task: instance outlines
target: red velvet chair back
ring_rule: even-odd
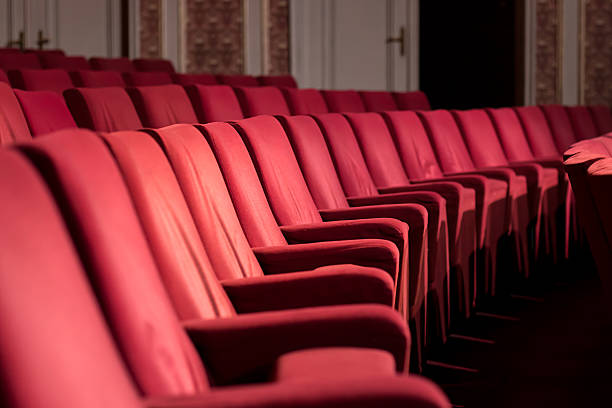
[[[322,90],[321,92],[323,95],[330,112],[366,112],[366,108],[358,92],[353,90]]]
[[[263,86],[261,87],[236,87],[234,90],[240,103],[242,110],[246,117],[261,115],[290,115],[289,108],[279,88],[271,86]]]
[[[207,86],[198,84],[185,87],[187,93],[190,99],[200,123],[205,123],[217,121],[221,121],[238,120],[244,117],[243,113],[236,95],[231,87],[226,85],[211,85]]]
[[[212,151],[199,130],[189,125],[175,125],[156,130],[157,139],[162,145],[175,174],[199,232],[201,238],[217,277],[222,280],[258,276],[262,276],[263,272],[251,248],[243,231],[221,172]]]
[[[321,92],[315,89],[298,89],[284,88],[282,90],[292,115],[299,115],[327,113],[330,111],[329,110]]]
[[[52,197],[40,177],[24,158],[11,151],[0,151],[0,245],[2,252],[0,259],[0,353],[0,377],[3,383],[3,392],[0,398],[0,405],[19,408],[36,407],[62,408],[79,406],[97,408],[112,406],[127,408],[141,407],[140,401],[84,273],[78,256]]]
[[[368,112],[379,112],[391,110],[398,110],[398,106],[391,92],[381,91],[361,91],[360,95],[365,107]]]
[[[236,122],[235,126],[242,137],[254,163],[261,180],[262,185],[277,221],[282,225],[306,224],[322,221],[300,169],[299,165],[281,125],[274,117],[265,115],[243,120]]]
[[[6,74],[3,70],[0,70],[0,82],[4,82],[5,83],[10,84],[10,82]]]
[[[123,74],[124,82],[129,86],[146,86],[165,85],[173,83],[169,73],[165,72],[128,72]]]
[[[426,111],[418,112],[436,153],[440,164],[445,173],[452,173],[476,170],[474,164],[470,156],[459,129],[456,122],[449,111],[443,110]]]
[[[21,70],[14,70],[9,72],[9,77],[14,88],[32,91],[52,91],[60,93],[74,86],[70,77],[66,71],[59,69],[25,69]]]
[[[158,128],[179,123],[198,123],[197,117],[190,101],[183,87],[178,85],[170,84],[171,85],[150,86],[146,86],[134,88],[128,88],[127,91],[139,115],[142,122],[145,127]]]
[[[349,206],[347,201],[324,138],[320,129],[312,117],[301,115],[299,116],[284,116],[278,118],[284,128],[300,166],[303,175],[306,181],[313,199],[319,209],[347,208]]]
[[[612,112],[609,106],[603,105],[595,105],[589,106],[590,114],[591,112],[594,121],[597,126],[598,132],[601,136],[606,133],[612,132]]]
[[[168,295],[181,285],[179,278],[174,280],[172,290],[164,288],[159,277],[168,277],[162,269],[158,270],[152,255],[153,241],[146,239],[137,215],[142,208],[134,205],[121,173],[103,141],[91,132],[83,130],[72,130],[55,133],[40,139],[22,148],[42,172],[57,199],[61,203],[72,237],[78,237],[77,246],[106,317],[138,388],[147,396],[166,396],[199,393],[208,390],[208,382],[200,358],[181,326]],[[205,294],[197,300],[203,304],[209,303]],[[189,302],[186,296],[180,301]],[[176,248],[168,247],[167,252]],[[96,362],[102,364],[104,359]]]
[[[28,124],[32,136],[35,137],[64,129],[77,128],[76,124],[62,96],[56,92],[46,91],[26,91],[14,90]]]
[[[571,106],[566,108],[577,140],[581,140],[593,138],[599,136],[598,130],[589,110],[586,106]]]
[[[131,59],[125,57],[115,58],[108,58],[94,57],[90,59],[90,63],[91,67],[95,70],[106,70],[124,72],[129,72],[136,71]]]
[[[507,165],[508,161],[504,153],[503,148],[497,136],[496,131],[486,111],[479,109],[474,110],[456,111],[452,112],[461,130],[465,143],[469,150],[472,160],[477,167],[490,167]]]
[[[366,162],[370,174],[377,188],[404,186],[409,185],[409,180],[404,169],[400,158],[394,144],[393,139],[383,119],[379,114],[373,113],[362,113],[358,114],[345,114],[352,127]]]
[[[553,105],[544,105],[540,106],[548,122],[558,150],[559,152],[563,152],[572,144],[578,140],[575,134],[569,117],[566,108],[561,105],[555,104]]]
[[[136,111],[125,89],[117,87],[108,87],[104,88],[79,88],[69,89],[64,92],[64,97],[76,123],[80,127],[98,131],[109,132],[121,130],[128,130],[139,129],[143,127]]]
[[[197,84],[204,85],[217,85],[218,82],[215,76],[216,75],[204,73],[200,74],[189,74],[175,73],[170,75],[174,83],[184,86]]]
[[[211,123],[206,125],[197,127],[204,135],[214,153],[225,180],[231,198],[246,236],[252,247],[279,245],[286,245],[287,243],[279,227],[268,202],[252,160],[247,149],[236,130],[228,123]]]
[[[393,94],[398,107],[401,110],[430,110],[431,108],[430,103],[425,93],[421,91],[411,91],[407,92],[396,92]]]
[[[526,106],[524,107],[518,107],[514,108],[520,120],[530,147],[535,157],[540,158],[553,157],[558,156],[560,152],[557,148],[549,126],[544,114],[540,108],[536,106]]]
[[[125,87],[125,82],[120,72],[112,71],[79,70],[77,71],[69,72],[75,86],[87,88],[106,87],[116,86],[117,87]]]
[[[296,88],[298,87],[297,83],[295,79],[292,75],[264,75],[257,78],[260,85],[263,86],[272,86],[281,87]]]
[[[0,146],[4,146],[15,143],[31,139],[31,135],[29,131],[27,123],[19,103],[13,91],[8,84],[0,82]]]
[[[79,56],[69,56],[50,54],[40,55],[39,59],[43,67],[49,69],[53,68],[57,69],[61,69],[69,71],[83,70],[87,70],[92,69],[88,61],[85,57]]]
[[[171,61],[164,59],[156,59],[148,58],[146,59],[135,59],[132,61],[133,65],[137,71],[144,71],[159,72],[174,73],[175,71],[174,67]]]
[[[316,115],[315,118],[324,136],[333,159],[346,196],[370,196],[377,195],[378,191],[374,182],[369,172],[358,143],[350,124],[345,117],[340,114],[332,113],[326,114]]]
[[[7,53],[5,54],[0,54],[0,68],[6,71],[10,70],[29,69],[41,69],[42,67],[39,60],[35,54],[27,53]]]
[[[521,161],[531,161],[535,158],[531,150],[521,123],[515,111],[511,108],[500,108],[496,109],[486,109],[492,122],[495,127],[506,156],[510,162]]]
[[[383,112],[382,115],[387,124],[396,146],[406,172],[410,179],[425,179],[442,177],[443,173],[440,167],[431,144],[422,123],[415,112],[409,111],[395,111],[393,112]]]
[[[238,75],[240,74],[232,75],[225,75],[221,74],[216,76],[219,83],[235,87],[244,87],[255,86],[253,87],[259,86],[259,82],[255,76],[247,75]]]

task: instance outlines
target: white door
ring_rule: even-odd
[[[41,44],[44,49],[57,48],[64,50],[68,55],[101,56],[120,56],[121,21],[120,10],[120,0],[0,0],[0,46],[6,46],[9,41],[18,41],[22,32],[26,48],[39,49]]]
[[[292,72],[297,77],[299,86],[331,89],[390,90],[416,89],[418,85],[418,0],[293,0],[291,4],[291,26]]]

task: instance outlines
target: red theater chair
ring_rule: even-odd
[[[184,86],[197,84],[204,85],[217,85],[218,82],[215,75],[206,73],[200,74],[186,74],[172,73],[171,76],[174,83]]]
[[[201,85],[190,85],[185,88],[193,106],[200,123],[206,123],[216,121],[238,120],[244,117],[240,104],[233,89],[229,86],[225,85],[211,85],[207,86]]]
[[[273,86],[278,87],[299,88],[295,79],[292,75],[264,75],[256,78],[261,86]]]
[[[28,124],[31,135],[35,137],[56,131],[69,128],[77,128],[76,124],[61,94],[50,91],[28,91],[14,90]]]
[[[262,86],[260,87],[238,87],[234,88],[237,97],[243,112],[246,117],[261,115],[265,114],[270,115],[290,115],[289,108],[279,88],[271,86]]]
[[[559,152],[564,152],[567,148],[578,140],[575,134],[566,108],[561,105],[541,105],[540,108],[544,114],[547,120],[557,148]]]
[[[586,106],[568,106],[566,108],[577,139],[577,140],[581,140],[593,138],[599,136],[599,132],[591,114]]]
[[[144,126],[152,128],[158,128],[179,123],[198,123],[197,117],[189,99],[183,87],[172,84],[171,85],[147,86],[132,88],[128,88],[127,91],[137,111]]]
[[[172,84],[173,82],[170,76],[167,72],[127,72],[122,75],[127,86],[148,86],[163,85]]]
[[[135,67],[130,59],[126,57],[113,58],[92,57],[90,60],[90,64],[93,70],[106,70],[124,72],[131,72],[135,71]]]
[[[0,54],[0,69],[7,71],[11,70],[28,69],[41,69],[41,65],[36,55],[27,53],[9,53],[5,54]]]
[[[407,92],[397,92],[393,93],[397,105],[400,110],[430,110],[431,108],[430,103],[425,93],[421,91],[411,91]]]
[[[304,89],[282,88],[281,90],[283,93],[292,114],[297,115],[316,114],[329,112],[327,105],[320,91],[315,89]]]
[[[382,404],[389,406],[446,407],[451,406],[439,389],[427,381],[390,374],[387,354],[376,350],[334,348],[308,351],[282,356],[274,363],[276,352],[268,353],[259,338],[268,335],[267,342],[291,332],[298,343],[304,342],[299,336],[311,329],[318,316],[309,311],[297,312],[291,321],[278,314],[253,315],[220,320],[185,322],[194,343],[190,342],[172,310],[124,187],[102,197],[112,197],[113,206],[100,205],[95,193],[87,195],[81,189],[94,186],[98,192],[122,184],[121,177],[112,166],[93,167],[102,163],[96,155],[80,158],[94,162],[90,167],[60,162],[63,145],[74,147],[58,137],[60,145],[28,146],[29,151],[57,166],[58,173],[52,180],[75,214],[88,213],[85,217],[70,224],[70,230],[82,232],[78,247],[89,260],[86,264],[102,309],[95,301],[79,259],[48,191],[25,161],[12,152],[2,152],[0,179],[2,230],[0,234],[5,268],[0,273],[3,303],[0,312],[3,336],[0,344],[1,370],[4,379],[2,401],[14,407],[39,406],[57,408],[76,404],[94,407],[106,406],[109,402],[125,407],[150,406],[183,406],[187,403],[215,407],[240,406],[247,401],[251,407],[317,406],[326,407],[341,405],[372,407]],[[228,374],[240,375],[261,362],[277,367],[276,382],[268,384],[215,389],[214,384]],[[365,366],[363,382],[329,361],[344,354],[360,362],[354,368]],[[336,308],[328,318],[334,330],[351,331],[351,318]],[[334,376],[306,369],[299,362],[319,357],[323,368],[335,370]],[[383,319],[371,313],[356,320],[374,327],[378,318],[378,328],[385,328]],[[197,354],[196,347],[206,351],[206,369]],[[14,345],[27,346],[28,353],[13,353]],[[22,293],[25,287],[37,296],[9,296]],[[368,369],[379,373],[380,382],[366,374]],[[78,157],[87,149],[82,147],[72,152],[71,158]],[[295,387],[290,380],[296,375],[303,380]],[[85,140],[91,136],[84,132],[74,137]],[[255,319],[268,327],[251,325]],[[139,296],[134,296],[133,287],[139,287]],[[232,339],[240,339],[235,351]],[[149,347],[153,338],[156,342],[155,350]],[[117,236],[114,224],[124,233]],[[221,372],[214,368],[226,362]],[[39,369],[44,361],[50,369]],[[386,331],[393,336],[391,323]],[[117,207],[126,211],[108,211]],[[350,391],[356,384],[360,391]],[[141,396],[152,398],[142,402]]]
[[[32,91],[53,91],[59,93],[74,86],[70,77],[66,71],[59,69],[24,69],[20,70],[13,70],[8,73],[11,83],[14,88]]]
[[[218,83],[228,85],[234,87],[249,87],[253,86],[254,87],[259,86],[259,82],[255,76],[247,75],[237,75],[239,74],[227,75],[221,74],[216,76]]]
[[[5,83],[10,84],[9,78],[7,77],[6,73],[2,70],[0,70],[0,82],[4,82]]]
[[[547,253],[552,255],[556,259],[557,238],[556,221],[556,216],[562,195],[562,188],[559,184],[559,175],[555,169],[545,168],[534,162],[510,163],[504,152],[492,122],[485,110],[452,111],[454,116],[460,128],[474,164],[479,168],[507,168],[526,178],[528,190],[530,215],[530,219],[535,221],[535,235],[533,244],[535,248],[535,255],[539,255],[540,232],[543,227]]]
[[[114,71],[77,70],[69,73],[75,86],[87,88],[106,87],[125,87],[126,85],[124,80],[120,72]]]
[[[397,104],[391,92],[381,91],[360,91],[359,93],[367,111],[372,112],[393,111],[399,109]]]
[[[366,112],[366,108],[358,92],[353,90],[320,90],[325,100],[330,112]]]
[[[21,53],[20,49],[16,48],[0,48],[0,54],[19,54]]]
[[[105,132],[111,132],[119,130],[139,129],[143,127],[138,115],[125,89],[117,87],[108,87],[104,88],[75,88],[66,90],[63,95],[74,119],[79,127]]]
[[[91,69],[90,65],[86,58],[81,56],[69,56],[53,54],[42,54],[44,55],[39,55],[39,59],[43,68],[50,69],[62,69],[67,71],[86,70]]]
[[[135,59],[132,61],[133,65],[137,71],[158,72],[165,72],[171,74],[175,72],[174,66],[170,60],[162,59],[149,59]]]
[[[18,101],[13,91],[8,84],[0,82],[0,146],[4,146],[24,141],[30,140],[32,136],[29,131],[27,123]]]
[[[606,133],[612,132],[612,112],[608,106],[604,105],[593,105],[588,107],[592,115],[593,119],[597,126],[598,132],[601,136]]]

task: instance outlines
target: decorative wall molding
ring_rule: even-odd
[[[581,51],[581,89],[580,102],[586,104],[604,104],[612,107],[612,0],[582,0],[583,6],[582,10]]]

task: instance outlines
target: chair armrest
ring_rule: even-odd
[[[215,385],[227,385],[245,378],[266,378],[274,366],[278,357],[287,352],[316,347],[356,347],[375,348],[388,351],[394,356],[398,370],[403,371],[407,362],[410,344],[410,336],[407,325],[401,316],[390,307],[379,305],[344,305],[246,314],[224,319],[196,320],[184,322],[184,327],[205,362],[207,371]]]
[[[309,271],[228,280],[220,281],[238,313],[246,313],[307,307],[364,303],[374,303],[392,306],[394,297],[394,283],[392,278],[384,271],[374,268],[369,268],[352,265],[333,265]]]

